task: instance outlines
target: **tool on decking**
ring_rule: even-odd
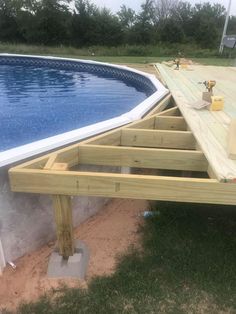
[[[211,111],[216,111],[223,110],[224,104],[224,97],[222,96],[216,95],[218,96],[214,96],[213,91],[214,86],[215,88],[216,82],[215,80],[205,80],[207,81],[199,82],[197,83],[200,84],[204,84],[207,90],[202,93],[202,100],[195,103],[194,106],[195,108],[200,109],[204,107],[206,107]]]
[[[204,84],[205,86],[208,91],[209,92],[213,94],[213,88],[216,84],[216,81],[214,80],[207,80],[209,81],[199,82],[199,84]]]

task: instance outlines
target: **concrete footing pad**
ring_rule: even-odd
[[[70,278],[68,277],[75,278],[84,279],[86,274],[89,258],[89,253],[88,249],[85,244],[85,243],[79,240],[75,240],[75,252],[73,256],[71,256],[66,260],[55,251],[51,254],[49,261],[47,273],[48,277],[53,278]]]

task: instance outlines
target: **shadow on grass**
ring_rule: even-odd
[[[236,207],[158,202],[156,206],[160,213],[155,217],[147,219],[142,229],[143,251],[132,249],[123,257],[119,258],[116,272],[112,276],[96,278],[90,282],[88,290],[74,289],[62,289],[59,297],[44,298],[36,303],[24,305],[17,312],[22,314],[45,313],[67,314],[72,313],[215,313],[236,313]]]

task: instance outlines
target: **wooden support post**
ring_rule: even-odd
[[[65,259],[67,259],[74,254],[74,242],[73,231],[72,214],[71,197],[66,195],[53,195],[53,203],[55,215],[56,227],[58,243],[59,250],[59,254]]]

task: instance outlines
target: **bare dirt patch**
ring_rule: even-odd
[[[42,248],[15,261],[17,267],[15,271],[8,265],[4,271],[3,275],[0,279],[0,308],[14,309],[23,301],[29,302],[37,299],[52,288],[56,288],[63,284],[72,287],[79,286],[86,287],[87,282],[94,276],[107,274],[111,274],[115,269],[117,255],[125,252],[130,245],[138,245],[139,240],[138,227],[143,220],[140,215],[141,212],[148,208],[148,202],[137,200],[117,200],[111,201],[97,214],[78,227],[75,231],[76,238],[79,238],[85,242],[89,248],[90,252],[90,261],[86,281],[82,282],[74,279],[58,280],[60,279],[49,279],[46,275],[48,260],[50,255],[56,243],[50,243]]]

